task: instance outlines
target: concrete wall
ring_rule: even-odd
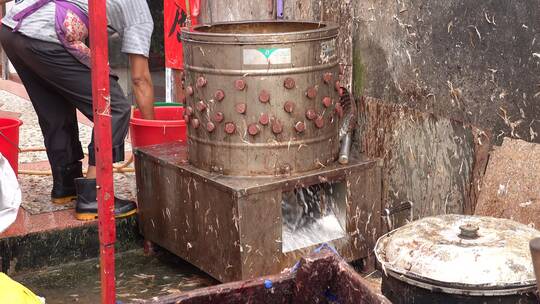
[[[202,23],[212,23],[230,21],[255,20],[275,19],[276,14],[275,5],[275,0],[260,0],[242,1],[220,0],[201,0],[199,21]]]
[[[504,137],[520,138],[532,142],[540,142],[540,0],[507,1],[503,0],[472,1],[462,0],[406,0],[388,1],[364,0],[353,3],[353,88],[356,96],[367,96],[379,99],[376,103],[368,100],[360,117],[361,124],[356,135],[361,149],[370,156],[383,158],[385,166],[383,177],[384,204],[390,207],[408,199],[414,202],[416,215],[420,217],[450,212],[469,213],[474,211],[491,144],[500,144]]]
[[[354,53],[354,83],[356,95],[366,95],[387,101],[405,104],[413,108],[476,125],[492,133],[493,141],[498,145],[504,137],[513,137],[540,143],[540,0],[521,0],[511,1],[501,0],[479,1],[455,0],[438,1],[430,0],[406,0],[388,1],[366,0],[354,2],[354,24],[353,31]]]
[[[340,32],[338,38],[338,52],[344,73],[340,80],[342,85],[350,89],[352,85],[353,55],[353,26],[354,0],[327,0],[323,1],[311,0],[283,0],[284,8],[284,19],[289,20],[325,21],[334,23],[340,25]]]

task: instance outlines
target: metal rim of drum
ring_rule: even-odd
[[[211,25],[205,24],[194,26],[190,28],[182,28],[181,33],[181,41],[189,40],[191,41],[220,44],[270,44],[307,41],[318,40],[323,36],[330,38],[337,37],[339,28],[335,23],[327,22],[293,21],[271,20],[264,20],[260,21],[219,22]],[[223,25],[234,25],[247,24],[250,23],[267,24],[278,23],[282,24],[284,23],[296,25],[301,24],[308,24],[318,28],[298,31],[277,32],[271,33],[221,33],[200,31],[200,29]],[[289,39],[284,39],[285,36]]]
[[[416,275],[412,273],[401,273],[392,269],[392,267],[381,261],[385,260],[381,257],[378,249],[383,241],[388,238],[398,230],[399,228],[385,234],[378,239],[374,247],[374,251],[377,263],[383,270],[383,281],[386,277],[390,277],[392,279],[404,282],[413,286],[419,287],[427,290],[441,292],[455,295],[478,296],[504,296],[533,293],[536,291],[536,286],[535,282],[527,284],[519,284],[519,283],[507,285],[507,288],[502,288],[499,286],[495,286],[491,288],[487,286],[473,285],[468,284],[443,282]]]
[[[444,286],[447,282],[440,282],[423,278],[414,278],[414,275],[404,274],[400,274],[389,269],[385,269],[386,275],[400,281],[404,282],[413,286],[419,287],[430,291],[434,291],[457,295],[480,296],[504,296],[529,293],[533,293],[536,289],[536,285],[530,285],[518,287],[511,287],[503,289],[485,289],[473,288],[465,286],[459,286],[463,284],[455,283],[455,287]],[[378,262],[380,266],[382,264]],[[384,273],[383,278],[384,280]]]

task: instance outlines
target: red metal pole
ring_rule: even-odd
[[[97,180],[98,217],[100,248],[101,294],[101,304],[115,304],[115,271],[114,248],[115,240],[114,195],[112,169],[112,141],[111,128],[108,53],[106,6],[106,0],[89,0],[89,6],[91,55],[92,59],[92,85],[94,120],[94,130],[96,158]]]

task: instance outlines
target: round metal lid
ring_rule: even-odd
[[[381,237],[376,244],[375,253],[385,272],[397,278],[422,287],[421,282],[443,287],[448,287],[452,290],[462,288],[473,290],[490,290],[529,287],[536,285],[528,243],[532,239],[540,236],[540,231],[510,220],[484,217],[457,215],[444,215],[440,216],[424,218],[397,229]]]

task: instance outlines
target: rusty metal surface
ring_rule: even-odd
[[[194,291],[170,295],[147,300],[137,301],[133,303],[176,304],[208,304],[212,303],[227,304],[259,303],[263,304],[284,303],[304,304],[321,303],[366,304],[391,304],[378,290],[373,288],[341,258],[328,250],[324,249],[318,253],[313,253],[301,259],[296,269],[290,269],[278,275],[263,277],[245,281],[234,282],[196,290]]]
[[[336,41],[339,29],[332,24],[299,22],[261,21],[259,22],[231,23],[207,25],[181,31],[185,54],[186,87],[192,87],[194,94],[187,96],[187,105],[193,109],[186,118],[192,122],[188,128],[190,151],[189,160],[195,167],[227,175],[247,176],[292,174],[322,168],[331,164],[336,160],[339,146],[338,135],[338,116],[334,108],[340,97],[334,83],[339,80],[339,71]],[[220,122],[212,118],[216,112],[221,112],[224,118]],[[210,133],[205,127],[211,121],[215,126]],[[332,102],[328,107],[328,97]]]
[[[540,144],[530,143],[522,140],[505,138],[501,147],[497,147],[490,155],[489,161],[478,199],[478,204],[474,214],[511,219],[540,229]]]
[[[510,220],[474,216],[452,215],[424,218],[397,229],[380,238],[375,249],[376,255],[384,270],[391,276],[423,288],[433,286],[446,293],[481,296],[488,295],[505,295],[530,292],[535,283],[530,251],[527,245],[530,239],[540,236],[540,231]]]
[[[374,160],[352,160],[348,166],[333,165],[317,171],[289,176],[244,178],[221,175],[204,171],[187,164],[186,146],[178,143],[142,148],[136,151],[136,163],[140,225],[143,235],[150,240],[180,256],[221,281],[241,280],[278,272],[293,265],[301,256],[312,251],[315,246],[284,253],[281,249],[282,236],[281,231],[282,221],[281,196],[284,191],[329,181],[343,181],[347,187],[346,224],[347,236],[330,242],[348,261],[368,256],[380,233],[381,181],[380,168]]]

